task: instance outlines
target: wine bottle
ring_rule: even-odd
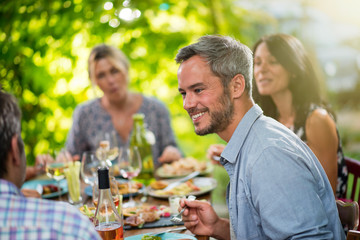
[[[123,221],[121,216],[118,212],[113,201],[112,196],[110,189],[109,170],[106,166],[98,169],[99,196],[96,210],[94,218],[94,222],[95,228],[103,240],[123,240]]]
[[[142,164],[142,168],[140,173],[135,179],[142,183],[146,185],[150,185],[150,182],[154,180],[154,168],[152,152],[151,145],[154,144],[155,138],[152,132],[147,129],[144,122],[144,114],[138,113],[133,115],[133,127],[132,134],[130,140],[130,146],[138,148],[141,158]]]

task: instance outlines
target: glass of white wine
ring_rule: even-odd
[[[96,140],[97,144],[96,155],[98,159],[102,162],[102,166],[107,166],[112,170],[113,170],[114,164],[114,160],[118,157],[119,151],[117,136],[117,135],[116,131],[112,131],[110,132],[103,132],[97,135]]]
[[[46,172],[47,176],[53,179],[57,182],[59,200],[60,200],[61,190],[60,185],[60,181],[65,178],[64,170],[67,168],[67,164],[70,160],[69,158],[69,154],[63,149],[59,150],[61,151],[54,151],[54,157],[55,161],[51,163],[47,163],[46,168]]]

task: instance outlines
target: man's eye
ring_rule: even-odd
[[[195,92],[198,93],[202,92],[203,89],[195,89]]]

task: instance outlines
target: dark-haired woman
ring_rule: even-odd
[[[253,95],[256,102],[260,105],[263,110],[265,115],[273,117],[293,131],[310,147],[321,163],[332,186],[334,193],[337,198],[343,198],[346,190],[347,176],[347,170],[345,164],[339,136],[333,115],[321,97],[318,78],[308,55],[300,41],[296,38],[292,36],[284,34],[276,34],[262,37],[255,45],[253,50],[254,54],[254,76]]]

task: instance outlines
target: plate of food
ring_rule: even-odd
[[[43,198],[52,198],[56,197],[60,195],[60,196],[68,192],[68,188],[66,179],[64,179],[59,182],[60,190],[59,192],[58,185],[56,181],[52,179],[41,179],[37,180],[33,180],[27,181],[23,184],[22,189],[31,189],[36,190],[40,193],[41,192],[42,199]]]
[[[124,228],[125,230],[137,228],[150,228],[171,226],[178,225],[183,225],[183,223],[174,223],[170,221],[171,217],[170,211],[170,207],[165,205],[151,205],[146,203],[144,204],[138,205],[134,207],[123,208],[122,210],[124,219]],[[91,206],[83,205],[79,209],[82,214],[86,216],[92,221],[95,214],[96,208]]]
[[[209,192],[216,188],[218,182],[214,178],[206,177],[197,177],[180,184],[169,190],[165,190],[168,184],[169,184],[177,180],[176,179],[166,180],[168,181],[162,180],[156,181],[152,183],[147,187],[147,191],[150,196],[158,198],[166,199],[170,196],[176,195],[179,196],[187,196],[191,195],[198,196]]]
[[[144,203],[145,204],[138,205],[134,207],[123,208],[124,224],[125,226],[143,228],[154,227],[167,226],[171,226],[175,224],[170,221],[170,207],[163,205],[152,205]]]
[[[116,179],[116,180],[118,184],[119,194],[123,194],[123,198],[128,198],[130,195],[135,196],[144,191],[145,189],[144,185],[141,183],[134,181],[133,180],[132,185],[131,194],[129,190],[129,185],[127,180],[120,179]],[[91,185],[84,188],[85,195],[86,194],[91,197],[92,197],[93,194]]]
[[[192,157],[188,157],[186,158],[182,158],[177,161],[174,161],[170,163],[166,163],[164,164],[156,170],[156,175],[161,178],[178,178],[183,177],[195,171],[199,171],[201,176],[202,175],[208,174],[213,171],[213,166],[211,162],[203,161],[199,161],[196,159]]]
[[[144,234],[132,236],[125,238],[125,240],[181,240],[179,239],[188,240],[194,240],[198,239],[194,237],[194,236],[186,234],[174,233],[165,233],[154,236],[151,236],[147,234]]]

